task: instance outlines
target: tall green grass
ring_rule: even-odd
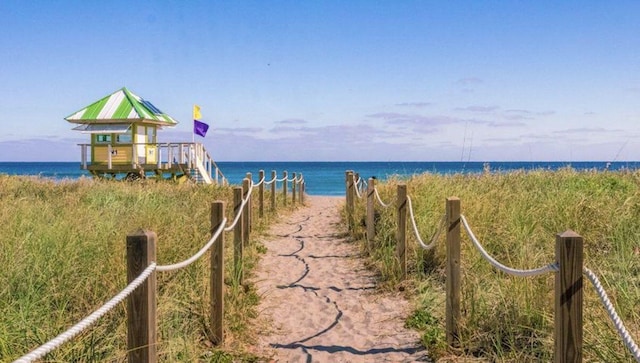
[[[132,183],[104,182],[89,180],[56,182],[40,179],[0,175],[0,319],[0,361],[8,363],[51,339],[96,309],[126,286],[126,235],[139,228],[152,229],[158,236],[158,264],[175,263],[193,255],[210,237],[210,204],[215,200],[226,200],[227,216],[232,217],[232,191],[230,187],[182,185],[141,181]],[[161,361],[254,361],[258,359],[247,352],[253,338],[248,322],[255,316],[258,297],[253,286],[240,286],[233,279],[233,257],[232,234],[225,237],[226,270],[225,319],[226,343],[221,347],[213,347],[208,343],[209,289],[209,253],[189,267],[178,271],[158,273],[158,308],[159,356]],[[45,361],[78,361],[87,362],[124,361],[126,357],[126,311],[122,303],[81,334],[46,356]],[[257,259],[259,246],[246,249],[245,269],[251,270]],[[270,218],[260,219],[254,213],[255,234],[268,222]]]
[[[405,180],[393,179],[377,187],[385,202],[394,201],[397,183],[406,183],[423,240],[427,240],[433,235],[444,212],[445,198],[452,196],[460,197],[462,211],[474,232],[489,253],[502,263],[517,268],[526,269],[539,267],[555,261],[555,235],[571,228],[584,237],[584,264],[599,276],[626,326],[636,341],[640,341],[640,172],[579,172],[569,168],[555,172],[542,170],[530,172],[488,173],[477,175],[443,175],[426,174],[412,177]],[[406,323],[423,331],[423,342],[437,359],[444,361],[465,357],[493,361],[526,362],[551,361],[553,357],[553,317],[554,285],[553,274],[527,278],[509,276],[492,268],[480,255],[463,231],[461,266],[462,273],[460,349],[446,347],[444,329],[445,233],[441,235],[436,250],[424,251],[417,246],[410,227],[407,232],[410,275],[408,281],[399,282],[399,269],[395,255],[396,203],[386,210],[377,205],[381,214],[375,249],[370,252],[371,262],[380,273],[383,282],[390,287],[401,285],[407,288],[416,303],[416,311]],[[614,329],[592,286],[585,277],[584,284],[584,361],[626,362],[632,359]],[[365,202],[360,200],[356,220],[362,220],[365,212]]]

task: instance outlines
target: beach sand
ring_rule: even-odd
[[[301,207],[288,217],[274,224],[262,241],[267,250],[260,263],[253,279],[261,297],[259,309],[259,326],[269,327],[261,331],[255,348],[258,355],[271,358],[271,362],[405,362],[428,361],[426,352],[419,345],[419,333],[404,327],[404,321],[410,312],[410,306],[399,293],[383,293],[375,289],[376,281],[372,271],[366,268],[357,244],[351,240],[340,225],[339,207],[344,203],[344,198],[310,196],[305,199],[306,207]]]

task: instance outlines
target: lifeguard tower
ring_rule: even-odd
[[[171,178],[175,180],[191,180],[198,183],[214,184],[223,184],[228,183],[214,161],[201,143],[158,143],[157,138],[158,130],[176,126],[178,122],[147,101],[125,88],[122,88],[113,93],[72,114],[64,119],[71,123],[80,125],[72,129],[90,135],[90,144],[81,144],[81,169],[87,170],[95,177],[133,179],[153,177],[158,178]]]

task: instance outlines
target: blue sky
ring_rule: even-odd
[[[200,104],[204,121],[212,126],[202,142],[218,161],[338,161],[399,160],[433,161],[550,160],[572,161],[589,160],[640,160],[640,29],[638,1],[343,1],[24,1],[0,0],[3,28],[0,34],[0,161],[79,161],[81,144],[89,138],[75,131],[63,118],[124,85],[179,121],[179,127],[161,131],[160,141],[191,141],[191,105]]]

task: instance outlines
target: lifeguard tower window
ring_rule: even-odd
[[[148,126],[146,130],[147,132],[147,143],[155,143],[156,141],[155,135],[156,137],[155,130],[156,132],[155,128],[149,127]]]
[[[109,134],[97,134],[96,137],[96,143],[110,143],[111,141],[111,135]]]
[[[130,134],[118,134],[117,137],[117,143],[132,143],[132,135]]]

